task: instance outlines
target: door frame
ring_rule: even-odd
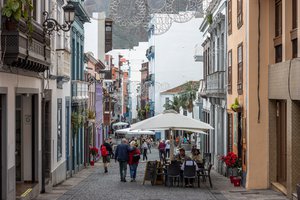
[[[0,95],[2,106],[1,114],[2,114],[1,122],[0,139],[0,186],[0,195],[1,193],[0,199],[6,199],[7,195],[7,141],[7,114],[6,116],[7,110],[7,88],[0,87]]]
[[[277,150],[277,174],[276,178],[278,182],[286,187],[287,175],[287,101],[285,100],[277,100],[276,103],[276,130]],[[285,155],[284,157],[282,159],[282,154],[286,154]]]

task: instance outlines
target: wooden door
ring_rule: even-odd
[[[277,101],[277,113],[276,120],[277,128],[276,126],[277,142],[277,181],[283,185],[286,186],[287,163],[287,135],[286,137],[287,131],[286,132],[287,126],[287,114],[286,101]]]

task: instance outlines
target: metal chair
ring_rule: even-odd
[[[171,179],[172,179],[172,183],[174,183],[174,177],[177,182],[177,186],[179,186],[180,178],[180,162],[176,161],[172,161],[168,166],[167,168],[167,172],[168,186],[170,186],[171,185],[170,180]]]
[[[213,187],[210,174],[212,166],[212,164],[209,164],[208,168],[203,170],[204,171],[200,171],[197,173],[198,179],[198,187],[200,187],[200,179],[202,176],[204,180],[206,177],[210,180],[209,181],[211,189]]]
[[[191,178],[193,181],[193,186],[196,178],[196,165],[187,166],[185,162],[184,164],[185,166],[184,167],[183,174],[183,178],[186,179],[190,180]]]

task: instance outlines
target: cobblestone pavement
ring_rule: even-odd
[[[242,199],[247,200],[251,199],[262,200],[285,200],[286,198],[282,195],[271,190],[263,190],[247,191],[241,187],[236,188],[231,185],[228,179],[214,172],[212,173],[213,189],[209,189],[209,184],[205,183],[201,183],[201,188],[195,187],[196,188],[167,187],[160,185],[151,186],[150,182],[146,182],[145,185],[142,185],[145,166],[145,161],[139,164],[138,169],[137,182],[128,182],[124,183],[120,181],[118,163],[115,163],[113,159],[109,168],[109,173],[104,174],[102,163],[98,163],[92,168],[86,169],[79,173],[75,177],[68,180],[56,187],[54,187],[51,193],[40,195],[37,200],[53,199],[64,200],[123,200],[173,200],[177,199],[182,200],[229,200]],[[152,154],[148,154],[149,160],[154,160],[158,158],[158,152],[154,150]],[[129,181],[129,170],[127,173],[127,181]]]

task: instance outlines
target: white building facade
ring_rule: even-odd
[[[197,29],[204,18],[194,18],[185,23],[173,23],[169,30],[163,34],[159,35],[155,35],[155,27],[150,25],[148,44],[149,42],[149,47],[147,53],[147,57],[149,61],[149,76],[151,80],[151,86],[149,89],[149,94],[152,116],[162,113],[164,102],[161,101],[160,93],[164,91],[190,81],[196,81],[202,79],[202,63],[196,63],[193,57],[194,53],[194,47],[196,43],[202,40]],[[155,18],[161,15],[154,15],[152,22]]]
[[[204,122],[211,124],[214,128],[204,140],[206,147],[205,151],[211,153],[208,155],[211,162],[219,173],[225,173],[224,167],[219,157],[227,153],[227,129],[226,92],[226,74],[227,50],[226,41],[227,36],[226,19],[227,2],[223,0],[221,1],[212,1],[206,9],[206,13],[212,13],[202,23],[199,29],[200,29],[202,36],[204,40],[202,44],[203,50],[203,63],[204,85],[203,90],[200,94],[203,99],[202,117]]]

